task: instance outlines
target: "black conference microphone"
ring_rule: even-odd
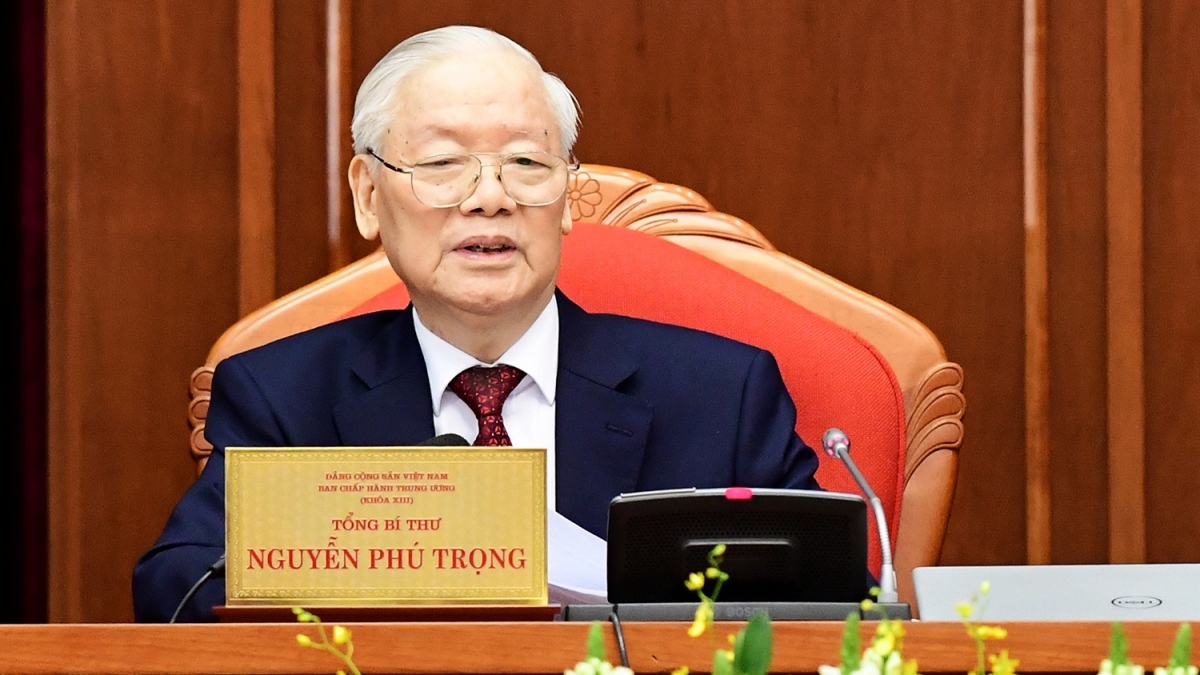
[[[178,605],[168,623],[175,623],[182,610],[203,584],[213,577],[224,576],[226,557],[224,553],[206,571],[188,591]],[[414,444],[414,446],[470,447],[471,445],[465,438],[458,434],[446,433]]]
[[[226,555],[223,553],[206,571],[188,591],[178,605],[168,623],[175,623],[181,611],[205,582],[216,576],[224,576],[226,561]]]
[[[847,435],[838,428],[830,428],[823,435],[822,445],[827,454],[843,461],[863,493],[867,496],[875,515],[882,556],[879,602],[898,602],[897,583],[893,562],[887,523],[881,502],[874,492],[865,478],[849,455],[850,441]]]

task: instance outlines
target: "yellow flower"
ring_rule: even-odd
[[[1009,658],[1007,650],[1001,650],[1000,655],[993,655],[989,657],[992,668],[993,675],[1016,675],[1016,669],[1019,664],[1019,660]]]
[[[964,602],[960,602],[956,604],[955,608],[957,612],[964,620],[969,619],[973,612],[974,608],[970,603]]]
[[[688,666],[681,666],[671,672],[671,675],[689,675],[690,672]]]
[[[900,648],[900,643],[905,634],[903,626],[898,621],[887,621],[879,624],[876,630],[876,634],[868,651],[873,652],[880,657],[887,657]]]
[[[904,637],[905,633],[903,625],[898,621],[889,621],[885,622],[880,622],[876,629],[876,635],[889,635],[897,640]]]
[[[990,582],[985,580],[981,583],[980,588],[980,594],[987,595],[990,591]]]
[[[902,675],[919,675],[918,668],[918,664],[916,660],[912,659],[905,662],[902,671]]]
[[[350,631],[344,627],[339,625],[335,625],[332,630],[332,640],[334,644],[343,645],[350,639]]]
[[[863,611],[869,611],[874,607],[874,603],[870,598],[864,599],[860,602],[860,609]]]
[[[717,544],[712,551],[713,556],[722,556],[726,551],[726,544]]]
[[[689,573],[689,577],[685,582],[686,589],[693,591],[698,591],[703,588],[705,581],[704,576],[697,572]]]
[[[697,608],[693,624],[688,630],[688,635],[693,638],[698,637],[704,633],[708,623],[712,617],[712,608],[706,603],[701,603]]]
[[[978,637],[982,639],[1003,639],[1007,637],[1007,632],[1005,628],[990,626],[978,626],[976,630]]]
[[[337,670],[335,675],[346,675],[345,671],[343,670]]]
[[[311,647],[313,644],[311,639],[307,636],[299,633],[296,637],[297,643],[302,647]]]
[[[710,579],[717,578],[720,574],[720,570],[714,567],[708,567],[705,572],[705,576]]]
[[[885,632],[877,635],[873,642],[871,649],[880,656],[885,656],[894,651],[896,643],[896,639],[894,635],[889,632]]]

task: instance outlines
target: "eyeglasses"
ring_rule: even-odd
[[[425,205],[436,208],[449,208],[457,206],[467,200],[475,192],[484,166],[495,166],[503,189],[516,203],[527,206],[544,206],[556,202],[566,191],[570,171],[578,169],[580,164],[549,153],[533,152],[500,154],[486,153],[481,154],[498,157],[498,163],[486,165],[477,154],[442,154],[425,158],[410,166],[398,166],[388,163],[373,150],[367,149],[368,153],[392,171],[409,175],[414,195]]]

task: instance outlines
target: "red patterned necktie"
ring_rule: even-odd
[[[479,433],[473,444],[475,446],[511,446],[512,442],[502,420],[501,413],[505,400],[526,374],[522,371],[507,364],[494,367],[475,366],[464,371],[450,381],[449,388],[464,401],[476,416],[479,424]]]

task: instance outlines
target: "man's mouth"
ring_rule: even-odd
[[[457,246],[457,250],[473,254],[484,255],[493,255],[502,254],[516,250],[515,243],[506,237],[498,236],[490,236],[488,237],[472,237],[463,241]]]
[[[475,244],[461,247],[459,247],[465,250],[478,253],[495,253],[508,251],[514,249],[513,246],[506,244],[493,244],[491,245]]]

